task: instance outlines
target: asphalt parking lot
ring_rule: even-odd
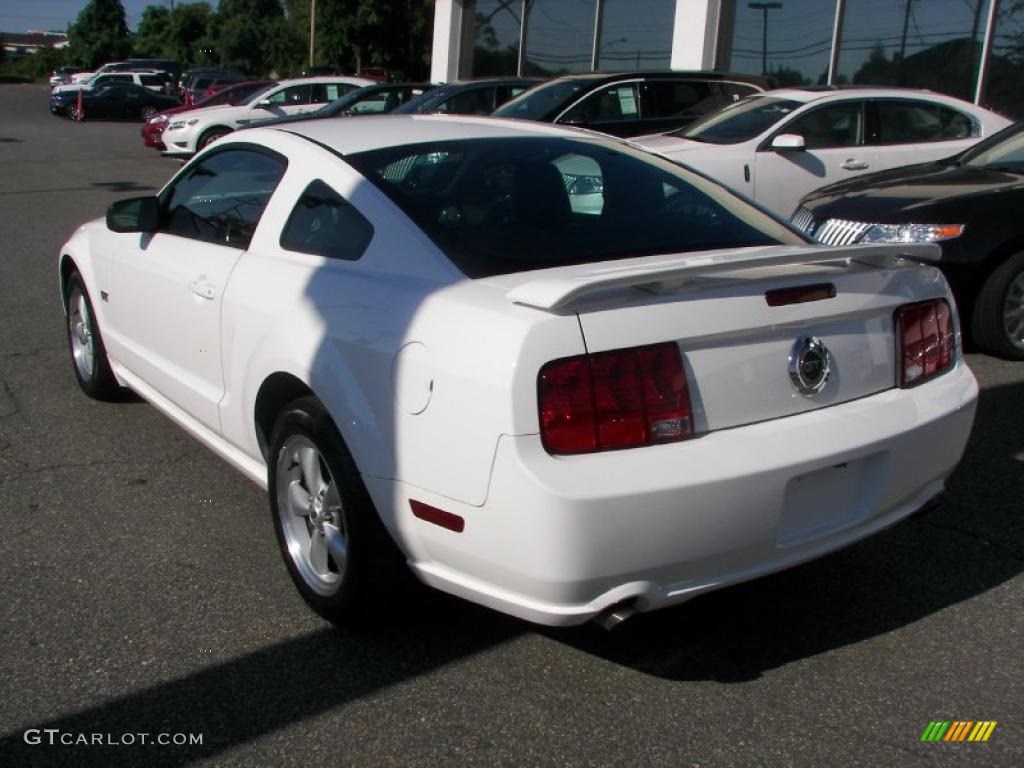
[[[305,609],[280,562],[264,494],[142,401],[103,404],[90,401],[77,389],[68,361],[55,264],[59,247],[78,224],[102,214],[111,200],[154,192],[178,167],[142,145],[137,123],[75,123],[48,114],[44,87],[1,85],[0,95],[0,765],[232,765],[813,766],[1024,766],[1024,365],[973,354],[968,358],[983,387],[974,434],[942,507],[823,560],[629,621],[611,635],[593,627],[547,631],[426,590],[395,626],[360,635],[334,630]],[[987,743],[921,743],[922,731],[933,720],[995,720],[998,724]],[[202,744],[159,746],[124,735],[200,734]],[[81,744],[79,734],[100,734],[121,744]],[[79,743],[60,745],[62,733]]]

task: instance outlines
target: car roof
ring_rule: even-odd
[[[976,106],[955,97],[927,90],[910,88],[875,86],[871,87],[861,86],[807,86],[809,87],[781,88],[766,92],[765,96],[786,99],[808,103],[819,101],[829,101],[856,98],[925,98],[951,104],[966,106]]]
[[[272,126],[245,131],[254,139],[260,131],[278,130],[302,136],[344,155],[391,147],[432,142],[482,138],[507,138],[541,136],[612,139],[606,136],[532,121],[515,121],[483,116],[420,114],[403,115],[367,115],[355,120],[313,120],[281,125],[280,129]]]

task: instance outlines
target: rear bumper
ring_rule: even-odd
[[[798,564],[853,543],[913,513],[938,495],[962,454],[972,426],[978,385],[962,361],[954,370],[914,390],[890,390],[871,397],[791,417],[712,433],[684,443],[570,457],[553,457],[545,453],[538,436],[502,436],[497,447],[487,501],[478,508],[397,483],[367,480],[372,493],[391,496],[398,536],[406,547],[412,567],[422,580],[441,589],[537,623],[555,625],[579,624],[628,599],[641,612],[683,602],[698,594]],[[464,517],[465,529],[459,534],[411,516],[409,497]]]

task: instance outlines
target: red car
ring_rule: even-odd
[[[188,105],[182,105],[159,113],[146,121],[141,131],[146,146],[155,148],[162,151],[166,148],[161,139],[162,133],[168,124],[170,116],[182,112],[206,107],[238,104],[243,102],[258,90],[275,83],[274,81],[252,81],[233,84],[194,104]]]

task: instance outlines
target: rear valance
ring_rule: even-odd
[[[589,295],[616,288],[640,288],[654,284],[757,268],[796,265],[827,264],[846,266],[853,262],[882,268],[896,266],[903,262],[935,263],[941,258],[941,249],[936,244],[882,244],[831,248],[816,246],[779,246],[713,251],[623,262],[584,272],[531,280],[508,291],[506,297],[512,302],[544,310],[562,309]]]

